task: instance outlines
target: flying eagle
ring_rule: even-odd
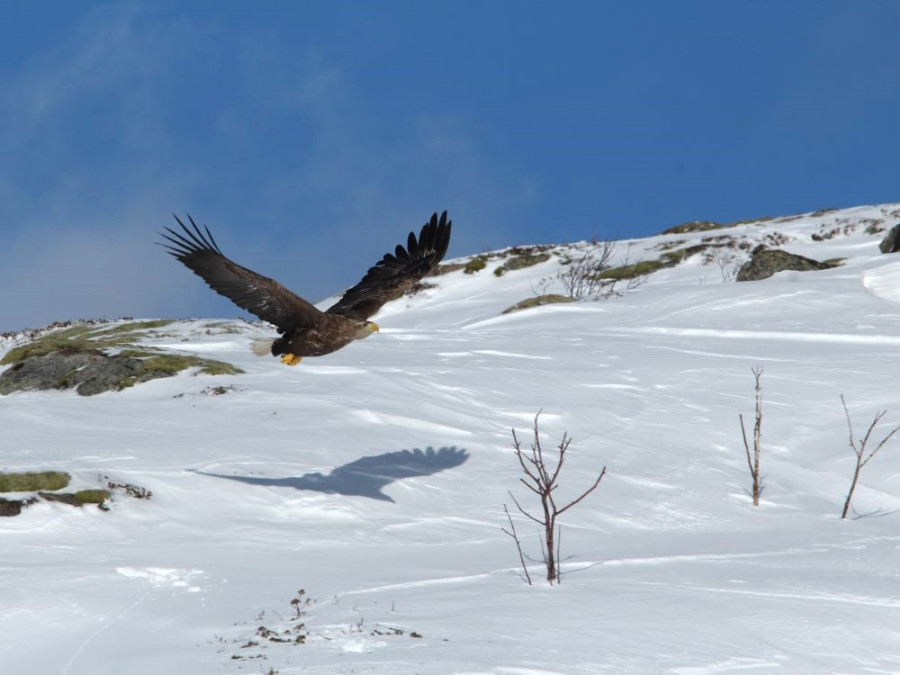
[[[280,355],[283,363],[294,366],[305,356],[321,356],[338,350],[355,340],[364,338],[379,330],[378,324],[368,320],[386,303],[401,296],[437,265],[447,251],[451,230],[446,210],[440,217],[435,213],[423,227],[417,240],[413,231],[409,233],[406,248],[399,245],[369,269],[361,281],[345,292],[339,301],[323,312],[275,281],[239,265],[223,255],[206,225],[203,232],[188,215],[191,229],[175,216],[184,233],[165,227],[161,235],[173,245],[161,243],[174,257],[203,279],[215,291],[261,319],[275,325],[281,338],[255,341],[251,348],[258,355]]]

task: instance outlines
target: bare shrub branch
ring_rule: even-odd
[[[888,411],[878,411],[875,415],[864,436],[860,439],[858,445],[854,435],[851,418],[843,394],[840,395],[848,426],[849,434],[849,444],[856,457],[855,467],[849,490],[843,508],[841,518],[846,519],[862,468],[877,454],[892,436],[900,430],[900,425],[894,428],[879,442],[877,446],[866,453],[867,445],[876,426]]]
[[[510,525],[510,530],[503,528],[500,529],[512,538],[516,545],[524,574],[528,585],[532,585],[532,580],[528,571],[523,551],[521,546],[521,542],[516,531],[515,525],[507,506],[504,503],[504,511]]]
[[[541,442],[539,428],[540,411],[535,415],[533,429],[533,440],[529,451],[524,450],[513,428],[512,433],[514,450],[524,475],[519,481],[540,498],[541,506],[540,514],[536,516],[525,509],[511,492],[509,494],[519,512],[542,527],[541,548],[547,571],[547,578],[550,583],[560,583],[561,579],[558,564],[560,558],[559,547],[560,529],[557,523],[557,518],[584,499],[598,487],[606,472],[605,465],[592,485],[580,495],[561,507],[557,503],[554,493],[557,488],[560,475],[571,440],[566,432],[557,446],[556,465],[552,468],[548,465]],[[504,529],[506,533],[513,537],[519,546],[519,538]],[[524,555],[519,547],[520,559],[524,567]],[[504,504],[508,518],[509,513]]]
[[[616,248],[615,242],[611,240],[599,242],[594,238],[589,249],[577,257],[570,258],[566,264],[562,265],[556,275],[556,280],[560,282],[568,296],[577,299],[597,296],[602,283],[600,274],[609,268]]]
[[[755,418],[752,456],[744,424],[743,415],[739,414],[742,437],[752,481],[752,488],[750,494],[753,499],[753,505],[758,507],[763,487],[760,476],[761,437],[762,417],[762,392],[760,379],[764,369],[759,366],[752,369],[755,380]]]
[[[616,254],[617,244],[615,240],[599,241],[595,236],[586,249],[579,253],[566,255],[560,263],[558,270],[554,276],[542,278],[538,283],[539,292],[532,287],[533,292],[543,295],[551,284],[559,284],[567,296],[575,300],[588,299],[603,299],[621,295],[635,289],[647,281],[648,272],[639,272],[637,266],[629,264],[631,249],[630,243],[624,259],[614,271],[611,263]]]
[[[734,253],[724,248],[715,248],[708,258],[718,266],[720,273],[722,282],[727,283],[735,280],[740,267],[742,263]]]

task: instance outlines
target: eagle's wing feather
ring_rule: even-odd
[[[161,235],[172,244],[162,244],[173,256],[205,281],[215,291],[261,319],[273,324],[282,332],[294,328],[313,327],[321,323],[324,315],[309,302],[298,296],[274,280],[256,273],[231,261],[220,250],[208,229],[204,227],[205,233],[201,231],[190,216],[188,216],[193,232],[175,215],[176,220],[182,229],[183,234],[167,227]]]
[[[339,301],[325,312],[365,320],[375,314],[386,302],[400,297],[436,266],[445,255],[448,247],[452,222],[447,220],[447,211],[439,217],[436,212],[423,227],[417,240],[414,232],[410,232],[405,249],[399,244],[393,254],[388,253],[367,272],[360,282],[345,292]]]

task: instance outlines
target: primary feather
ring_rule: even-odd
[[[339,314],[364,320],[372,316],[387,302],[401,296],[437,265],[447,252],[452,224],[445,210],[438,219],[436,212],[422,228],[417,241],[413,232],[408,233],[407,250],[398,245],[393,255],[389,253],[376,263],[356,285],[345,292],[339,301],[325,311],[332,314]]]

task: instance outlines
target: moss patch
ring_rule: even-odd
[[[92,504],[101,504],[112,497],[110,491],[103,489],[83,489],[74,493],[74,497],[79,505]]]
[[[12,473],[0,472],[0,492],[32,492],[44,490],[57,490],[65,488],[70,483],[71,477],[68,473],[56,471],[44,471],[42,472],[30,472]]]
[[[682,239],[677,239],[667,242],[660,243],[656,247],[657,249],[663,251],[670,251],[682,245],[686,240]]]
[[[199,366],[203,360],[195,356],[189,355],[171,354],[155,355],[143,360],[144,369],[140,379],[154,379],[154,378],[171,376],[190,367]]]
[[[82,336],[91,332],[93,328],[85,326],[78,326],[49,334],[39,338],[27,344],[16,347],[7,352],[0,361],[0,365],[11,364],[29,357],[47,354],[62,348],[69,348],[73,345],[83,345]],[[91,345],[90,349],[95,349],[97,345]]]
[[[146,500],[152,498],[152,492],[144,488],[112,480],[107,476],[101,476],[101,480],[105,483],[105,487],[86,488],[71,492],[61,492],[60,489],[67,486],[70,478],[69,474],[62,472],[30,472],[26,473],[0,473],[1,484],[6,492],[29,492],[26,497],[19,499],[5,499],[0,496],[0,517],[18,516],[23,508],[42,501],[60,503],[76,507],[81,507],[91,504],[97,505],[100,510],[109,511],[107,502],[111,501],[114,492],[138,499]]]
[[[671,266],[679,262],[673,258],[670,262],[656,259],[658,260],[650,260],[640,261],[636,263],[608,269],[601,272],[597,275],[597,279],[620,280],[631,279],[651,273],[663,268]]]
[[[662,231],[660,234],[682,234],[696,232],[700,232],[722,228],[726,226],[710,221],[691,221],[674,226]]]
[[[743,225],[760,224],[768,222],[773,222],[776,218],[768,216],[764,217],[749,219],[744,219],[722,224],[711,221],[692,221],[680,224],[667,229],[659,234],[682,234],[694,232],[700,232],[719,229],[731,228]]]
[[[73,506],[81,507],[87,504],[96,504],[102,507],[104,503],[111,498],[111,492],[103,489],[83,489],[73,493],[57,493],[39,492],[39,497],[47,501],[67,504]]]
[[[484,269],[487,263],[487,259],[481,255],[470,260],[463,269],[465,274],[473,274]]]
[[[679,249],[665,252],[661,255],[661,259],[664,263],[664,266],[673,266],[683,261],[692,256],[706,251],[711,245],[702,243]]]
[[[198,365],[199,369],[198,373],[209,375],[230,375],[243,374],[245,371],[229,363],[212,359],[200,359],[201,363]]]
[[[467,274],[474,274],[486,268],[488,262],[496,260],[504,260],[503,264],[494,270],[494,274],[499,277],[508,271],[528,267],[550,259],[550,251],[556,249],[556,245],[528,245],[526,246],[515,246],[504,250],[487,252],[474,256],[465,263],[446,263],[438,265],[428,276],[437,276],[460,270]]]
[[[506,309],[501,313],[505,314],[525,309],[548,304],[574,302],[576,299],[560,294],[545,294],[525,299]]]
[[[755,224],[760,224],[773,221],[775,220],[775,217],[767,216],[762,217],[750,219],[744,219],[736,221],[731,222],[727,224],[723,225],[723,227],[734,227],[742,225]]]
[[[546,261],[550,259],[550,253],[537,253],[533,254],[528,254],[516,255],[509,258],[499,267],[494,270],[495,276],[502,276],[505,272],[515,270],[526,268]]]
[[[95,331],[95,335],[100,336],[101,339],[111,336],[119,335],[127,333],[142,333],[147,330],[163,327],[173,323],[174,320],[162,319],[154,320],[132,322],[128,322]]]
[[[836,212],[839,209],[832,207],[826,207],[828,208],[821,209],[811,213],[810,216],[813,217],[821,217],[821,216]]]
[[[143,367],[135,374],[122,380],[118,386],[119,390],[138,383],[160,378],[171,377],[188,368],[198,368],[197,374],[216,375],[226,375],[243,374],[243,370],[227,362],[209,359],[205,359],[192,355],[170,354],[156,354],[143,359]]]
[[[159,356],[162,352],[160,350],[150,347],[146,348],[131,348],[123,349],[117,352],[117,356],[143,359],[150,357]]]

